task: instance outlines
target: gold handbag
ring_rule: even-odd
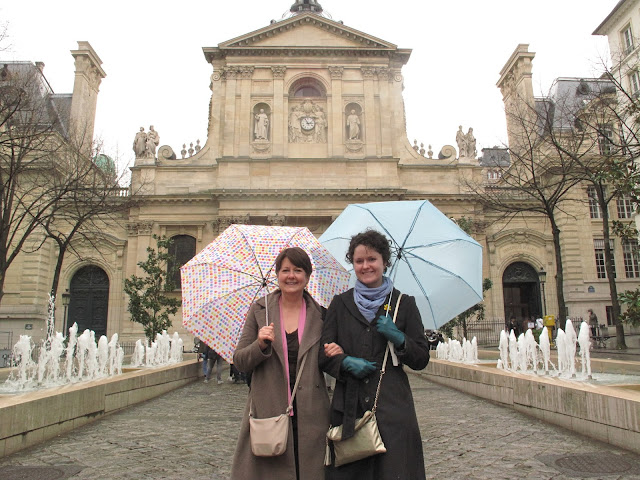
[[[286,450],[291,421],[290,413],[293,408],[293,403],[300,378],[306,359],[306,353],[303,358],[297,374],[296,379],[290,401],[285,413],[275,417],[260,419],[254,418],[253,405],[251,400],[249,420],[250,432],[250,441],[252,452],[255,456],[266,457],[278,456],[283,454]]]
[[[362,459],[377,454],[386,452],[386,448],[379,432],[374,411],[366,411],[362,417],[356,420],[354,435],[346,440],[342,441],[342,425],[331,427],[327,434],[327,439],[333,442],[336,467]],[[325,458],[325,463],[330,465],[330,459],[328,464]]]
[[[343,425],[330,427],[327,433],[327,441],[325,459],[325,465],[331,465],[331,457],[329,445],[329,441],[333,443],[334,456],[335,460],[334,463],[336,467],[369,457],[377,454],[384,453],[387,451],[379,431],[375,414],[380,390],[381,382],[386,370],[386,364],[389,352],[389,344],[385,352],[375,398],[373,408],[365,412],[362,417],[356,419],[354,431],[354,435],[346,440],[342,440]],[[402,294],[400,294],[396,306],[393,318],[394,323],[395,323]]]

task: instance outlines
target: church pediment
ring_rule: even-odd
[[[286,20],[274,23],[264,28],[220,44],[219,49],[274,48],[342,48],[346,48],[396,50],[398,46],[348,27],[340,23],[312,14],[296,15]]]

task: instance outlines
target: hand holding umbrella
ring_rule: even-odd
[[[263,351],[267,349],[275,339],[274,326],[275,324],[271,323],[267,326],[261,327],[258,333],[258,343],[260,347]]]
[[[404,333],[399,330],[393,321],[389,316],[385,315],[380,315],[377,319],[376,325],[377,331],[386,337],[396,348],[402,348],[405,342],[405,337]]]

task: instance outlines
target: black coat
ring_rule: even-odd
[[[394,367],[389,354],[385,375],[382,381],[376,415],[380,432],[388,452],[337,468],[329,467],[326,479],[384,479],[419,480],[425,478],[422,441],[408,378],[402,367],[403,363],[414,370],[421,370],[427,366],[429,359],[429,348],[419,312],[413,297],[403,295],[396,322],[397,327],[405,333],[405,347],[396,351],[400,365]],[[331,425],[344,425],[344,430],[349,430],[348,426],[354,419],[373,407],[379,376],[379,370],[361,381],[341,370],[341,363],[345,355],[363,358],[376,363],[381,368],[387,343],[386,338],[375,329],[375,318],[371,324],[362,316],[355,303],[352,289],[335,297],[327,311],[321,344],[334,342],[341,346],[345,353],[328,359],[320,348],[319,364],[322,369],[337,379],[331,409]],[[399,292],[394,288],[389,315],[393,315]],[[378,310],[378,315],[385,314],[384,305]]]

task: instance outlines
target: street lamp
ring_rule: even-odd
[[[63,294],[62,292],[62,303],[64,307],[63,324],[63,335],[67,335],[67,310],[69,303],[70,305],[71,294],[70,294],[68,289],[67,288]]]
[[[541,286],[542,299],[543,307],[543,315],[546,314],[546,306],[545,291],[545,287],[544,287],[546,279],[546,275],[547,275],[543,267],[540,267],[540,271],[538,273],[539,279]]]

